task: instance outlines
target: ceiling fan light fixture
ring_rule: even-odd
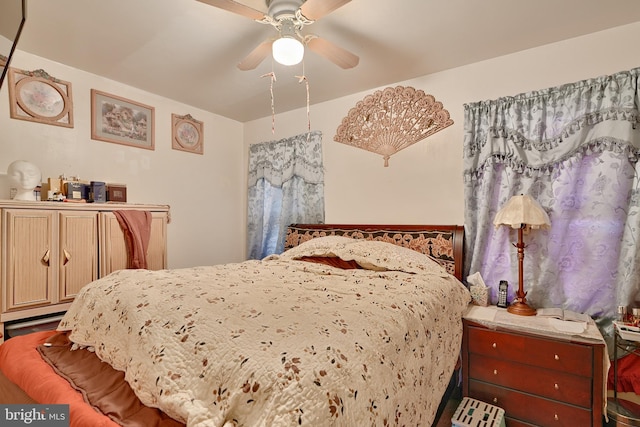
[[[274,41],[272,45],[272,52],[274,60],[279,63],[286,66],[296,65],[302,61],[304,54],[304,46],[300,40],[290,36],[283,36]]]
[[[278,32],[277,39],[271,38],[262,42],[237,64],[238,69],[245,71],[255,69],[263,60],[267,58],[270,50],[275,61],[286,66],[298,64],[303,60],[304,52],[307,48],[344,69],[352,68],[358,65],[359,59],[356,55],[324,39],[312,34],[303,35],[303,29],[328,14],[352,1],[350,0],[265,0],[269,12],[265,13],[243,4],[246,0],[197,0],[199,1],[253,20],[259,23],[271,25]],[[254,2],[259,0],[250,0]]]

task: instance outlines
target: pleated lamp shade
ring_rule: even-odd
[[[498,212],[495,217],[493,222],[495,226],[506,225],[515,229],[523,227],[527,229],[531,228],[536,229],[541,228],[550,229],[550,221],[546,212],[537,201],[528,195],[516,195],[511,198]]]

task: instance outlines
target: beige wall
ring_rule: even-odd
[[[39,166],[44,178],[62,174],[79,176],[83,179],[127,184],[128,202],[167,204],[171,206],[171,223],[168,227],[168,265],[173,268],[244,260],[244,237],[239,238],[245,223],[243,205],[245,181],[243,166],[242,124],[186,105],[32,55],[17,50],[12,67],[28,70],[43,69],[51,75],[72,83],[75,126],[71,129],[9,118],[8,85],[4,85],[0,92],[0,198],[8,199],[8,186],[5,173],[9,164],[16,159],[28,160]],[[155,107],[155,151],[92,140],[90,124],[90,91],[93,88]],[[204,122],[204,156],[171,149],[171,113],[188,114]]]
[[[405,85],[415,87],[435,96],[451,114],[455,124],[391,157],[389,167],[385,168],[381,156],[332,141],[336,130],[345,115],[356,103],[374,90],[311,106],[311,129],[323,131],[323,149],[325,170],[326,222],[341,223],[399,223],[414,224],[431,223],[464,224],[464,206],[462,176],[463,104],[517,94],[523,92],[550,87],[640,66],[637,42],[640,38],[640,22],[630,25],[514,54],[387,86]],[[265,140],[275,140],[305,132],[307,125],[305,108],[276,116],[276,135],[271,135],[271,117],[245,123],[245,145]],[[309,88],[313,97],[313,81]]]
[[[18,51],[12,66],[29,70],[44,68],[49,74],[73,83],[75,127],[71,129],[10,119],[6,85],[0,92],[0,173],[14,160],[25,159],[39,165],[44,176],[77,175],[88,179],[127,183],[130,202],[171,204],[172,222],[169,226],[169,268],[243,260],[245,252],[247,146],[252,143],[278,139],[305,132],[307,128],[305,108],[276,116],[276,134],[271,134],[271,117],[242,124],[112,81]],[[336,128],[355,103],[376,89],[311,106],[311,129],[323,131],[326,192],[326,221],[350,223],[463,223],[462,147],[463,131],[463,104],[545,88],[640,66],[636,43],[640,38],[640,23],[626,26],[390,85],[413,86],[435,96],[451,113],[454,125],[392,156],[386,169],[380,156],[332,141]],[[156,107],[156,150],[151,151],[90,140],[90,88],[95,88]],[[189,114],[205,122],[205,154],[201,156],[172,150],[170,142],[170,113]],[[0,199],[8,196],[5,177],[0,174]]]

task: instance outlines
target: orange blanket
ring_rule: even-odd
[[[133,269],[147,269],[147,261],[146,257],[150,238],[152,215],[149,211],[126,210],[117,210],[113,212],[117,219],[124,233],[128,252],[128,268]]]
[[[36,348],[47,340],[56,331],[46,331],[15,337],[8,340],[0,346],[0,368],[6,377],[25,391],[32,398],[38,402],[45,404],[70,404],[70,427],[120,427],[106,416],[101,414],[85,403],[82,395],[77,391],[63,378],[57,375],[49,364],[43,360]]]
[[[140,401],[126,381],[124,372],[115,370],[109,365],[98,358],[95,353],[84,348],[72,350],[72,344],[68,337],[68,332],[59,332],[47,340],[48,345],[38,346],[38,351],[60,376],[66,378],[73,387],[82,392],[86,402],[124,427],[184,427],[183,423],[175,421],[158,409],[144,406]]]

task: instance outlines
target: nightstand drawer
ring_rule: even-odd
[[[592,414],[590,410],[546,399],[479,381],[475,380],[469,380],[469,396],[503,408],[507,417],[542,426],[566,427],[587,426],[592,425]]]
[[[479,380],[537,395],[547,398],[584,407],[590,409],[592,404],[592,383],[590,378],[546,369],[493,358],[473,353],[469,355],[469,378]]]
[[[593,358],[592,349],[588,346],[557,340],[546,339],[501,331],[497,331],[470,326],[468,330],[469,346],[469,352],[512,361],[516,362],[588,377],[593,377]]]

